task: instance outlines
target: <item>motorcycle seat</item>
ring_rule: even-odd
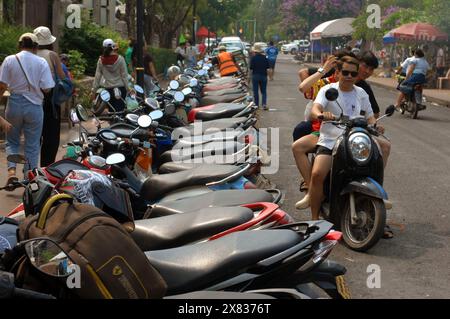
[[[52,164],[47,167],[46,168],[47,173],[48,173],[52,176],[58,179],[62,179],[68,175],[70,171],[77,170],[89,170],[89,168],[82,164],[74,160],[68,159],[63,159]]]
[[[171,192],[187,187],[204,185],[208,183],[221,180],[242,170],[240,167],[231,165],[203,165],[203,166],[188,170],[170,174],[154,175],[150,177],[144,182],[140,192],[141,195],[144,199],[149,201],[156,200]],[[241,176],[237,176],[236,179],[240,177]]]
[[[130,138],[132,134],[136,129],[136,127],[132,125],[124,123],[117,123],[112,125],[106,130],[109,130],[113,132],[119,137],[124,138]],[[149,137],[149,133],[147,130],[143,129],[139,129],[133,134],[133,138],[144,140]]]
[[[237,114],[245,109],[248,106],[244,104],[230,103],[221,103],[217,104],[203,107],[195,108],[190,111],[188,117],[189,122],[194,122],[195,120],[199,120],[208,121],[223,118],[229,118]]]
[[[244,137],[244,131],[238,130],[230,130],[226,131],[221,131],[209,134],[192,136],[184,138],[178,139],[175,144],[180,143],[181,145],[204,144],[214,141],[220,141],[231,140],[238,141],[239,139]]]
[[[203,240],[234,227],[245,223],[251,220],[254,216],[253,211],[244,207],[214,207],[210,208],[205,208],[195,212],[136,221],[134,231],[130,234],[142,251],[149,251],[173,248]]]
[[[289,230],[261,230],[259,231],[246,231],[234,233],[210,242],[164,250],[154,251],[144,253],[152,265],[159,272],[166,282],[168,287],[168,294],[182,293],[210,287],[224,280],[229,279],[242,273],[259,262],[270,257],[278,254],[292,247],[301,242],[301,238],[296,232]]]
[[[199,145],[184,145],[165,152],[160,156],[160,163],[174,162],[172,161],[178,162],[195,160],[196,159],[201,160],[211,156],[218,156],[218,160],[223,159],[224,162],[227,154],[231,156],[236,153],[244,149],[246,145],[242,143],[233,141],[214,141]]]
[[[246,93],[239,93],[237,94],[231,94],[219,96],[207,96],[201,99],[200,104],[200,106],[206,106],[214,104],[223,103],[227,103],[232,102],[243,97],[245,97]]]
[[[183,171],[199,167],[205,164],[200,163],[193,163],[173,162],[168,162],[164,164],[158,169],[159,174],[166,174],[173,173],[181,171]]]
[[[193,123],[187,126],[183,127],[177,128],[172,135],[174,138],[176,140],[182,137],[184,138],[200,134],[210,134],[214,132],[223,131],[229,129],[233,129],[238,127],[244,123],[249,119],[245,117],[239,117],[237,118],[227,118],[214,120],[210,121],[200,122]]]
[[[224,207],[237,206],[260,202],[273,202],[274,200],[273,196],[267,191],[260,189],[253,189],[251,190],[226,190],[214,191],[204,194],[179,200],[160,202],[156,204],[152,207],[151,214],[152,217],[158,217],[176,214],[179,214],[196,211],[206,207]]]
[[[246,91],[241,88],[238,87],[234,88],[226,88],[218,90],[210,91],[204,93],[204,97],[220,96],[234,94],[240,94],[245,92]]]
[[[223,77],[222,77],[214,79],[210,79],[206,82],[209,84],[214,84],[216,85],[222,83],[220,84],[231,83],[238,83],[239,81],[239,79],[231,76],[225,77],[227,76]]]

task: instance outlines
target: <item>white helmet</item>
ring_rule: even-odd
[[[168,73],[168,77],[173,80],[174,79],[179,75],[181,74],[181,69],[177,66],[171,66],[170,68],[169,66]]]

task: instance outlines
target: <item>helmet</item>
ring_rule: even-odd
[[[177,66],[171,66],[170,68],[169,66],[168,73],[168,77],[171,79],[176,79],[174,78],[181,74],[181,69]]]

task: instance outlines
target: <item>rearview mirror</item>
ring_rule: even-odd
[[[157,110],[152,112],[148,115],[150,116],[152,120],[157,120],[161,119],[164,115],[163,111]]]
[[[135,85],[134,88],[135,91],[140,94],[144,94],[144,91],[142,87],[138,85]]]
[[[198,75],[200,76],[204,76],[208,73],[203,69],[200,69],[202,70],[199,70]]]
[[[25,251],[31,263],[35,268],[49,276],[61,278],[70,276],[71,274],[75,272],[75,264],[65,252],[54,242],[48,239],[36,239],[25,243]]]
[[[155,109],[155,110],[160,108],[159,102],[155,99],[151,98],[147,98],[146,100],[145,98],[145,103],[152,108]]]
[[[100,96],[102,100],[102,101],[107,102],[109,102],[111,97],[109,92],[105,90],[103,90],[100,94]]]
[[[125,162],[126,159],[124,155],[120,153],[116,153],[111,155],[106,159],[106,164],[109,165],[114,165],[119,164]]]
[[[189,87],[184,89],[183,88],[182,93],[186,96],[192,93],[192,89]]]
[[[179,87],[179,83],[176,81],[174,80],[170,82],[169,87],[173,90],[177,90]]]
[[[176,108],[174,104],[168,104],[165,108],[165,114],[169,115],[173,115],[176,111]]]
[[[82,121],[87,121],[89,118],[88,111],[80,104],[79,103],[76,107],[76,111],[79,119]]]
[[[339,93],[337,89],[331,88],[327,90],[325,94],[328,101],[336,101],[339,96]]]
[[[138,125],[142,128],[147,128],[151,126],[152,122],[152,118],[150,116],[146,115],[143,115],[139,117],[138,121]]]
[[[77,111],[75,109],[71,109],[69,115],[70,120],[75,126],[75,124],[79,124],[80,122],[80,120],[77,114]]]
[[[194,78],[195,79],[191,79],[190,82],[190,84],[189,84],[191,88],[196,87],[198,84],[198,80]]]
[[[174,96],[175,101],[179,102],[183,102],[185,98],[185,95],[181,92],[176,92]]]
[[[127,120],[132,123],[137,124],[138,124],[138,122],[139,116],[136,114],[127,114],[126,117]]]
[[[391,105],[386,109],[385,114],[389,117],[393,115],[395,111],[395,106],[393,105]]]

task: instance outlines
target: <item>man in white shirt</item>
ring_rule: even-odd
[[[30,33],[26,33],[19,38],[19,45],[21,52],[15,55],[8,56],[4,61],[0,68],[0,95],[1,97],[8,88],[11,94],[9,98],[6,113],[6,119],[13,125],[6,137],[7,141],[6,150],[7,155],[15,154],[19,153],[20,145],[20,138],[23,130],[25,138],[25,155],[28,161],[25,169],[32,169],[38,167],[38,162],[40,150],[40,139],[42,131],[43,121],[43,107],[42,107],[44,96],[43,92],[49,92],[55,85],[49,66],[46,60],[35,55],[35,51],[37,47],[37,39],[35,35]],[[8,162],[8,184],[17,179],[16,174],[16,164]]]
[[[319,116],[323,116],[324,121],[331,120],[340,117],[342,112],[351,119],[362,115],[368,120],[368,124],[374,124],[376,120],[373,113],[368,94],[361,88],[354,85],[358,79],[359,63],[357,59],[347,56],[341,59],[337,65],[339,76],[339,82],[330,84],[325,86],[320,90],[312,108],[311,117],[315,120],[319,119]],[[331,169],[332,159],[332,151],[337,139],[343,132],[343,130],[329,123],[324,122],[321,127],[318,145],[317,154],[312,171],[311,180],[311,186],[309,191],[312,217],[313,220],[318,220],[321,203],[323,196],[323,182]],[[327,100],[325,96],[326,91],[331,88],[336,88],[339,92],[338,103]],[[384,131],[383,127],[379,127],[380,131]]]

